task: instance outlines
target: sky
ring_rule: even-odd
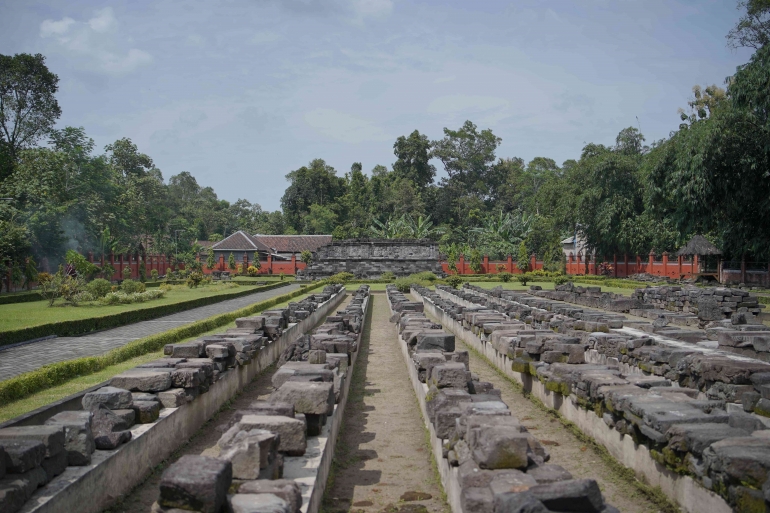
[[[243,198],[268,210],[279,209],[287,173],[321,157],[342,175],[357,161],[369,172],[376,164],[393,164],[393,142],[416,129],[433,140],[443,137],[443,128],[458,129],[466,119],[502,138],[497,157],[576,159],[585,143],[613,144],[618,132],[629,125],[640,128],[648,143],[668,136],[679,124],[677,109],[686,106],[694,85],[720,84],[751,56],[749,49],[729,50],[724,37],[741,15],[732,0],[430,1],[366,0],[84,1],[0,0],[0,54],[43,53],[49,69],[60,77],[58,99],[63,112],[57,127],[82,126],[99,148],[126,136],[154,160],[165,178],[188,170],[202,186],[213,186],[219,197],[231,201]]]

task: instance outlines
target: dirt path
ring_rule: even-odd
[[[386,298],[381,294],[373,294],[372,313],[364,335],[352,381],[344,422],[337,445],[332,474],[321,511],[330,513],[345,512],[399,512],[403,513],[448,512],[437,475],[433,469],[431,452],[418,404],[412,388],[398,344],[396,328],[389,321],[389,310]],[[416,498],[424,498],[419,501],[405,501]]]
[[[471,371],[477,374],[482,380],[490,382],[502,392],[502,400],[507,403],[515,416],[544,444],[551,454],[550,462],[560,465],[572,473],[575,478],[591,478],[597,481],[604,495],[606,501],[625,513],[657,512],[659,509],[633,486],[620,478],[596,451],[582,442],[568,430],[553,416],[540,409],[528,399],[506,378],[500,375],[487,361],[458,339],[456,349],[460,350],[465,349],[469,350]]]
[[[187,444],[179,449],[165,462],[157,467],[147,479],[128,494],[122,498],[121,502],[106,510],[105,513],[145,513],[149,512],[153,503],[158,497],[160,479],[164,469],[183,456],[189,454],[199,455],[205,450],[216,445],[223,432],[218,427],[227,423],[237,410],[246,408],[251,402],[268,399],[273,390],[271,380],[277,369],[274,365],[264,370],[235,397],[229,405],[227,404],[194,435]],[[336,309],[343,310],[352,297],[348,295]]]

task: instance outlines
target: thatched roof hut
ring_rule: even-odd
[[[723,253],[718,248],[701,235],[696,235],[691,238],[689,242],[677,252],[678,256],[696,255],[701,256],[721,255]]]

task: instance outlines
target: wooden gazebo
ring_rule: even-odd
[[[677,256],[692,256],[692,278],[704,276],[712,277],[719,281],[719,273],[720,259],[722,252],[713,244],[701,235],[694,235],[685,246],[678,250]],[[704,265],[707,257],[713,257],[717,256],[717,264],[715,270],[709,269]]]

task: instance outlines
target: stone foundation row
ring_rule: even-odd
[[[750,367],[744,374],[758,375],[769,369],[765,363],[746,361],[712,354],[685,355],[682,360],[691,373],[689,380],[697,375],[699,388],[687,388],[664,376],[646,372],[614,357],[603,356],[615,346],[633,352],[645,348],[648,353],[671,351],[642,338],[632,338],[620,330],[610,329],[606,332],[593,332],[568,326],[566,319],[533,321],[516,325],[517,320],[493,308],[469,302],[468,292],[418,288],[414,290],[423,298],[426,311],[541,400],[578,425],[581,430],[606,447],[613,456],[651,485],[658,486],[686,511],[764,511],[766,507],[765,490],[770,489],[770,433],[765,418],[744,411],[744,405],[717,398],[711,398],[700,390],[706,387],[714,394],[720,383],[726,387],[742,368]],[[605,364],[591,364],[578,361],[581,350],[588,356],[602,354]],[[581,347],[572,353],[571,346]]]
[[[25,420],[0,430],[0,506],[0,512],[17,512],[101,511],[140,482],[153,468],[187,440],[221,406],[265,368],[276,362],[286,347],[321,319],[345,297],[342,286],[331,286],[283,309],[264,312],[260,315],[236,320],[236,327],[223,334],[201,338],[189,343],[170,345],[165,348],[166,357],[116,375],[104,386],[82,394],[79,410],[61,411],[46,418],[44,410],[35,415],[35,419],[45,418],[41,425],[22,425]]]
[[[422,302],[411,302],[393,287],[388,286],[388,296],[393,314],[391,320],[398,324],[399,341],[426,424],[431,434],[431,443],[450,505],[455,512],[478,512],[487,513],[569,511],[610,512],[618,511],[605,503],[597,483],[591,479],[576,479],[562,467],[548,463],[549,453],[512,413],[492,384],[480,381],[469,369],[467,351],[455,351],[455,337],[424,315]]]

